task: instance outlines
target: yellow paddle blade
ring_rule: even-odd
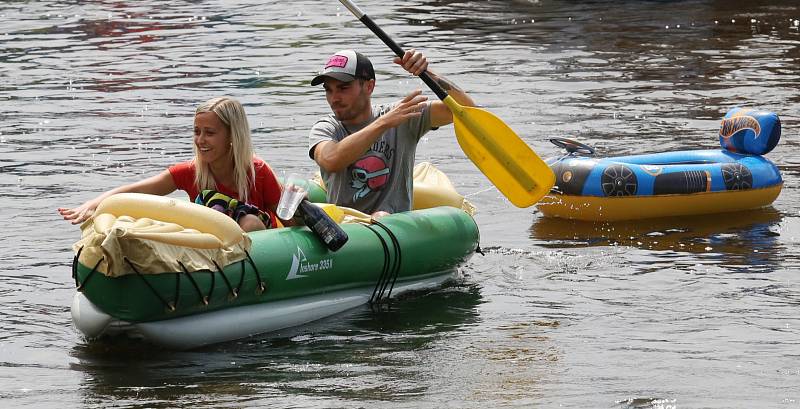
[[[511,203],[520,208],[525,208],[534,204],[550,191],[555,182],[555,175],[548,165],[521,140],[511,128],[493,114],[478,108],[461,106],[449,96],[443,100],[453,113],[455,132],[459,144],[467,156]]]

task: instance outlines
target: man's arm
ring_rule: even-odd
[[[462,90],[451,81],[429,70],[427,59],[422,53],[412,49],[408,49],[402,57],[395,57],[394,62],[411,74],[418,76],[424,71],[457,102],[462,105],[467,106],[475,106],[474,101]],[[453,123],[452,113],[446,105],[440,101],[434,101],[431,105],[431,124],[433,128]]]
[[[465,93],[462,89],[446,78],[428,70],[427,72],[432,79],[448,93],[455,101],[464,106],[475,106],[475,103],[470,96]],[[445,103],[441,101],[434,101],[431,105],[431,124],[434,128],[449,124],[453,122],[453,118],[452,113]]]
[[[326,171],[331,173],[340,171],[358,160],[386,130],[393,128],[412,118],[420,116],[427,100],[426,96],[421,95],[421,90],[415,90],[409,94],[387,113],[381,116],[361,130],[347,136],[340,141],[327,140],[317,143],[314,147],[313,157],[320,167]]]
[[[338,172],[358,160],[369,148],[387,129],[385,122],[376,120],[364,128],[346,137],[340,141],[327,140],[319,143],[314,147],[314,159],[322,169],[330,173]]]

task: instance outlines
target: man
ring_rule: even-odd
[[[311,81],[311,85],[323,84],[327,101],[333,113],[315,122],[310,132],[309,156],[318,163],[328,192],[328,202],[369,213],[375,218],[391,213],[410,210],[412,202],[414,156],[418,141],[428,131],[453,122],[452,113],[442,101],[431,101],[418,90],[413,91],[400,101],[391,105],[372,106],[371,97],[375,87],[375,73],[371,63],[367,57],[352,50],[343,50],[331,56],[322,71]],[[402,58],[395,57],[394,62],[413,75],[418,75],[425,71],[462,106],[474,106],[473,100],[448,80],[428,70],[428,62],[423,54],[412,49],[405,52]]]

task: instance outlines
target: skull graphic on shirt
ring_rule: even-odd
[[[351,185],[356,191],[353,197],[353,201],[366,197],[370,192],[381,190],[386,184],[389,178],[390,170],[382,158],[375,156],[368,156],[361,159],[355,163],[351,172]]]

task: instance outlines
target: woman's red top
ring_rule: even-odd
[[[268,165],[262,159],[252,158],[255,172],[255,183],[250,186],[247,203],[257,207],[261,210],[270,214],[274,226],[276,221],[274,211],[277,206],[281,192],[281,188],[276,177]],[[200,192],[195,184],[195,165],[193,161],[187,161],[168,167],[169,171],[177,188],[187,192],[191,201],[195,201]],[[217,182],[215,190],[237,200],[241,199],[236,190]]]

